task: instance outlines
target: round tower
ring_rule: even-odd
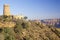
[[[10,16],[10,12],[9,5],[5,4],[3,10],[3,15],[8,16]]]

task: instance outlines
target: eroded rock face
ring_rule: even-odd
[[[56,19],[49,19],[41,20],[42,22],[48,25],[52,25],[56,27],[60,27],[60,18]]]

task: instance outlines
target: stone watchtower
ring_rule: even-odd
[[[5,4],[4,6],[3,13],[4,16],[10,16],[10,12],[9,5]]]

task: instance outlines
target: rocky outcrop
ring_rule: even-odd
[[[11,22],[0,22],[0,28],[3,27],[14,27],[16,24],[17,23]]]
[[[21,20],[17,20],[15,21],[16,25],[13,27],[1,27],[0,30],[0,34],[2,34],[0,37],[1,40],[56,40],[60,40],[60,28],[57,28],[50,25],[45,25],[44,23],[37,21],[31,21]],[[2,39],[2,38],[3,38],[4,39]]]

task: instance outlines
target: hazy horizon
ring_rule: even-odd
[[[56,18],[60,18],[60,0],[0,0],[0,15],[4,14],[3,13],[3,5],[5,4],[9,4],[10,8],[10,11],[13,16],[13,14],[16,15],[22,15],[26,16],[30,19],[45,19]]]

